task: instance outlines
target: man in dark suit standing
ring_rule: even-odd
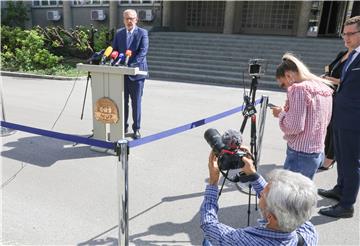
[[[338,218],[348,218],[353,216],[354,210],[354,205],[359,191],[360,179],[360,16],[356,16],[347,20],[344,25],[344,29],[342,35],[346,47],[353,50],[350,54],[343,68],[339,87],[335,96],[333,116],[333,124],[335,151],[337,164],[338,177],[336,186],[330,190],[319,189],[317,193],[325,197],[332,198],[340,202],[333,206],[321,209],[318,213],[328,216]]]
[[[138,67],[142,71],[148,71],[146,56],[148,51],[149,43],[148,33],[147,30],[141,28],[136,25],[138,20],[137,13],[134,9],[128,9],[123,12],[123,19],[125,27],[118,30],[114,38],[112,46],[114,50],[120,53],[126,54],[126,50],[131,50],[131,55],[128,62],[128,67]],[[125,127],[125,133],[128,133],[129,97],[131,98],[132,111],[133,123],[132,128],[134,132],[134,138],[137,139],[141,137],[140,133],[141,115],[141,103],[143,92],[145,78],[148,76],[143,75],[136,75],[134,76],[126,75],[124,79],[124,91],[125,117],[124,121]]]

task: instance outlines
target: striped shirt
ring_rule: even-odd
[[[296,231],[304,238],[305,245],[317,245],[318,238],[314,227],[310,222],[306,222],[295,231],[289,233],[271,230],[266,228],[266,222],[263,220],[258,220],[259,224],[254,227],[249,227],[236,229],[219,222],[217,217],[218,207],[217,201],[218,193],[218,187],[213,185],[207,185],[205,192],[205,197],[200,209],[201,217],[201,227],[205,234],[205,238],[210,241],[212,245],[226,245],[249,246],[278,246],[282,245],[297,246],[298,238]],[[252,182],[253,187],[259,195],[267,184],[263,177],[259,176],[258,179]]]
[[[284,138],[287,142],[288,146],[296,151],[308,153],[319,153],[323,152],[327,127],[331,119],[332,107],[332,96],[333,90],[323,83],[314,81],[304,81],[300,83],[295,83],[287,89],[287,100],[285,104],[284,109],[279,115],[279,125],[284,134]]]

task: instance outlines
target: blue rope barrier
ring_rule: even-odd
[[[116,143],[112,142],[108,142],[100,140],[95,139],[91,139],[83,137],[72,135],[62,133],[36,128],[26,126],[12,123],[3,121],[1,121],[1,126],[4,127],[21,131],[32,133],[37,135],[41,135],[59,139],[66,140],[72,142],[81,143],[92,146],[95,146],[108,149],[113,149],[115,150]]]
[[[203,119],[171,129],[155,134],[148,136],[135,140],[129,142],[128,145],[131,148],[135,147],[151,142],[167,137],[186,131],[195,128],[222,118],[241,111],[244,110],[244,106],[240,106],[218,114],[212,116],[207,118]],[[255,105],[256,105],[262,102],[262,98],[259,99],[255,101]]]
[[[50,137],[88,145],[93,146],[109,149],[115,149],[117,142],[108,142],[100,140],[95,139],[91,139],[73,135],[56,132],[17,124],[3,121],[1,121],[1,126],[4,127],[17,130]],[[187,124],[158,133],[135,140],[130,141],[128,144],[129,148],[132,148],[148,143],[164,138],[195,128],[199,127],[203,125],[220,119],[230,115],[244,110],[244,106],[240,106],[212,116]],[[262,98],[255,101],[255,105],[256,105],[262,102]]]

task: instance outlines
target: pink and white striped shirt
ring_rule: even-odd
[[[287,89],[287,100],[285,104],[284,109],[279,115],[279,124],[281,129],[284,133],[284,139],[286,140],[289,147],[297,151],[308,153],[319,153],[324,151],[324,143],[327,127],[330,121],[332,112],[332,96],[333,90],[323,83],[315,81],[304,81],[299,83],[295,83]]]

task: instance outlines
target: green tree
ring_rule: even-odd
[[[23,1],[7,1],[7,5],[6,8],[2,9],[2,11],[1,20],[3,25],[14,27],[20,27],[24,28],[25,26],[25,22],[30,19],[27,16],[27,9]]]

